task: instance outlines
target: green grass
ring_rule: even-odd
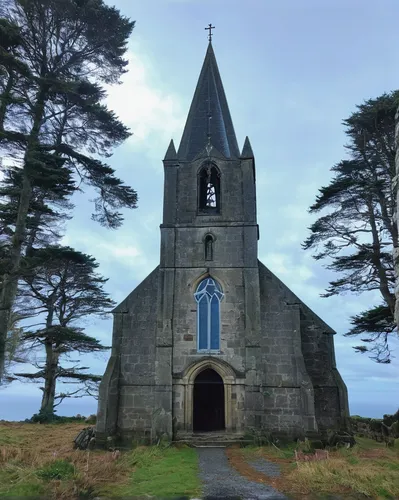
[[[19,497],[40,496],[45,493],[45,488],[42,482],[34,475],[34,471],[27,469],[17,465],[8,464],[7,466],[0,471],[0,498],[7,497]]]
[[[16,433],[11,429],[0,427],[0,446],[9,445],[17,445],[22,443],[23,441],[23,436],[19,435]]]
[[[127,459],[135,469],[128,484],[120,487],[117,491],[112,490],[113,495],[122,496],[135,496],[146,495],[165,498],[169,497],[184,496],[195,496],[201,494],[201,484],[198,475],[198,457],[195,449],[185,447],[177,448],[171,447],[167,448],[153,447],[144,448],[140,447],[130,453]]]
[[[41,479],[49,481],[52,480],[60,480],[72,478],[75,474],[75,469],[72,463],[66,460],[61,459],[45,464],[44,466],[37,470],[36,475]]]

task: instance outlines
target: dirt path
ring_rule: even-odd
[[[204,485],[203,498],[208,500],[222,498],[225,500],[281,500],[288,498],[280,493],[271,486],[252,481],[241,475],[230,465],[224,448],[198,448],[200,473],[200,477]]]

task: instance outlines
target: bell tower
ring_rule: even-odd
[[[163,222],[161,226],[161,267],[169,267],[173,255],[175,267],[257,267],[257,250],[258,228],[256,218],[255,166],[251,145],[247,137],[240,155],[233,125],[211,41],[207,51],[179,147],[177,152],[172,139],[164,159],[165,176]]]
[[[210,40],[178,150],[172,140],[163,159],[165,172],[163,218],[161,229],[160,282],[158,300],[158,314],[157,367],[172,366],[172,378],[165,383],[173,383],[172,405],[174,418],[190,433],[193,420],[188,407],[180,408],[181,401],[189,399],[183,395],[178,374],[192,363],[196,363],[204,356],[211,356],[220,363],[224,362],[246,375],[241,389],[237,388],[236,397],[244,399],[244,385],[256,386],[259,382],[260,364],[259,346],[260,330],[260,297],[257,253],[258,229],[256,213],[255,164],[251,146],[248,137],[240,154],[226,97],[212,45]],[[236,410],[233,417],[226,407],[226,426],[232,430],[240,430],[243,425],[243,414]],[[168,375],[159,367],[158,384]]]

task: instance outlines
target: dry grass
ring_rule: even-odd
[[[101,490],[104,485],[116,484],[120,485],[128,481],[131,470],[123,456],[118,460],[113,459],[112,453],[101,451],[91,451],[83,452],[72,448],[73,440],[83,427],[81,423],[50,425],[10,423],[0,423],[0,496],[21,496],[45,494],[55,499],[72,499],[84,495],[88,497],[93,493]],[[73,476],[65,479],[48,481],[38,478],[38,471],[45,466],[57,461],[66,461],[73,464],[75,472]]]
[[[230,463],[242,474],[252,480],[271,485],[280,491],[295,498],[321,498],[325,495],[341,495],[346,499],[370,498],[377,499],[399,499],[399,454],[398,441],[394,449],[388,449],[379,443],[359,437],[358,444],[352,449],[342,449],[330,452],[330,459],[316,462],[301,462],[296,465],[292,448],[278,450],[272,447],[252,448],[246,449],[232,448],[228,450]],[[261,457],[279,463],[282,472],[280,477],[272,478],[258,472],[248,465],[249,460]]]
[[[88,499],[97,496],[125,496],[152,495],[157,497],[196,496],[200,491],[200,482],[198,476],[198,460],[195,450],[188,448],[139,447],[130,452],[120,453],[116,460],[111,452],[98,450],[90,451],[73,450],[73,440],[84,426],[80,423],[39,425],[41,424],[0,423],[0,498],[15,496],[24,497],[37,496],[60,500]]]
[[[15,496],[24,497],[33,496],[50,498],[55,500],[91,498],[98,495],[156,495],[167,492],[169,496],[189,494],[194,497],[200,490],[195,450],[189,449],[141,447],[129,453],[122,453],[116,461],[111,453],[103,451],[79,451],[72,448],[73,440],[84,425],[80,423],[49,425],[9,423],[0,423],[0,498]],[[254,481],[270,485],[294,499],[308,499],[321,498],[325,495],[339,495],[346,499],[372,498],[376,499],[399,498],[399,439],[394,449],[388,449],[382,444],[363,438],[358,438],[358,444],[352,449],[331,451],[329,460],[296,464],[294,457],[294,446],[278,449],[274,447],[248,448],[231,448],[227,450],[230,462],[242,475]],[[272,478],[258,472],[247,463],[251,460],[262,457],[279,464],[282,472],[280,477]]]

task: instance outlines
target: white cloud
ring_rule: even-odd
[[[118,231],[116,239],[101,240],[101,235],[95,231],[79,232],[75,232],[72,228],[63,239],[63,244],[72,246],[86,253],[94,253],[96,259],[101,265],[100,269],[104,275],[116,277],[114,270],[116,263],[124,269],[124,277],[130,282],[144,279],[152,270],[155,266],[151,255],[146,252],[139,235],[139,232],[125,231]]]
[[[107,104],[119,117],[125,125],[129,126],[133,134],[129,140],[129,144],[137,148],[151,149],[154,143],[168,143],[170,139],[180,134],[184,123],[185,115],[182,110],[179,98],[162,85],[161,79],[152,65],[150,60],[140,47],[140,43],[137,40],[132,44],[127,56],[129,63],[127,68],[128,72],[123,76],[121,85],[107,88],[108,93]]]
[[[262,262],[275,274],[282,279],[285,277],[291,277],[290,281],[295,283],[309,280],[314,274],[310,266],[305,263],[307,256],[303,255],[298,259],[294,261],[292,256],[282,253],[266,253],[261,257]]]

